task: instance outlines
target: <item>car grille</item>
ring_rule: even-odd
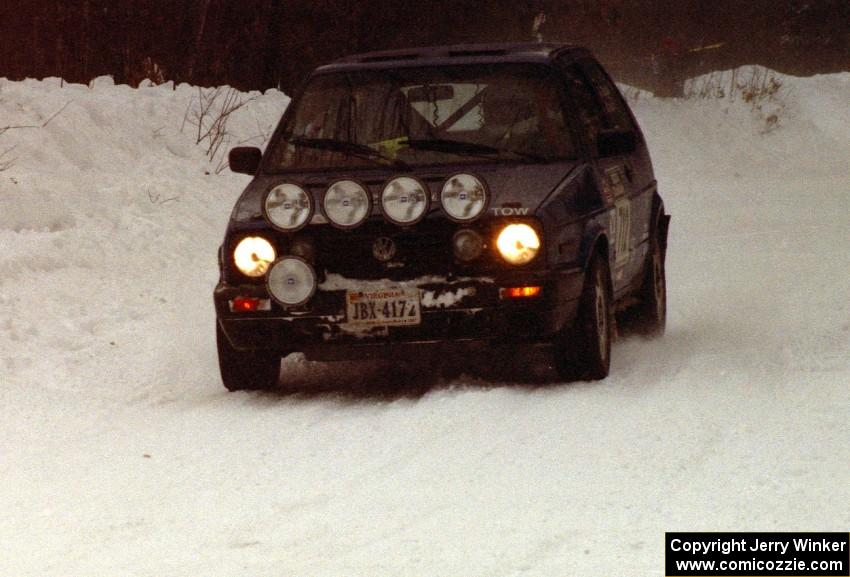
[[[443,275],[452,274],[470,275],[488,273],[496,265],[488,250],[477,261],[468,264],[457,261],[453,254],[453,236],[461,226],[439,216],[433,216],[413,226],[403,228],[378,218],[372,219],[354,231],[339,230],[329,225],[315,228],[312,232],[316,250],[316,271],[327,271],[351,278],[371,279],[388,278],[404,280],[431,274]],[[373,253],[374,242],[380,238],[390,239],[395,248],[395,255],[386,262],[379,260]],[[486,237],[489,231],[478,229]]]

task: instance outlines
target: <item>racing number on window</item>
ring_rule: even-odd
[[[629,249],[630,225],[631,221],[630,214],[630,201],[627,197],[615,200],[614,207],[610,212],[610,229],[614,236],[615,260],[615,268],[619,268],[628,262],[629,254]]]

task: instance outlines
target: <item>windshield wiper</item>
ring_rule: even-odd
[[[346,153],[356,157],[375,161],[380,164],[388,164],[406,170],[410,168],[405,162],[387,156],[369,146],[349,141],[325,138],[317,138],[295,137],[288,139],[287,142],[292,145],[331,151]]]
[[[404,142],[411,148],[422,150],[429,150],[489,158],[496,156],[510,155],[534,162],[549,162],[549,159],[543,156],[528,152],[509,149],[502,149],[487,145],[464,141],[448,139],[410,139]]]

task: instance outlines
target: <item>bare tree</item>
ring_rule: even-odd
[[[192,99],[187,107],[181,127],[181,133],[187,124],[194,126],[196,130],[196,144],[205,146],[205,152],[210,161],[214,160],[222,149],[230,140],[230,134],[227,127],[231,115],[256,98],[243,98],[242,94],[234,88],[222,88],[205,89],[198,87],[197,99]]]

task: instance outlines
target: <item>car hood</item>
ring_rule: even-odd
[[[438,197],[442,186],[449,177],[462,172],[475,175],[484,181],[490,193],[489,213],[496,216],[533,215],[544,201],[567,177],[578,166],[578,161],[568,160],[548,163],[505,163],[471,164],[433,167],[423,167],[404,174],[383,170],[356,172],[265,174],[258,175],[248,186],[233,209],[232,222],[238,225],[250,224],[262,220],[262,202],[266,191],[283,182],[292,182],[300,185],[312,193],[315,202],[319,204],[328,185],[341,178],[349,178],[364,184],[376,199],[387,182],[397,176],[406,175],[415,176],[427,184],[432,194],[432,198]],[[377,202],[372,215],[381,214]]]

